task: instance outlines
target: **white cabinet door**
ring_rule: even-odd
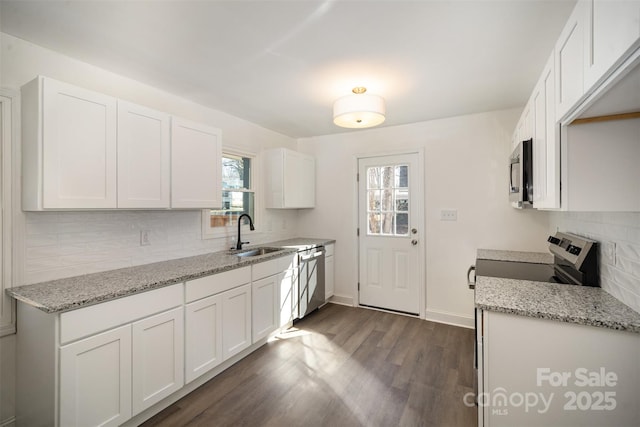
[[[176,118],[172,118],[171,127],[171,208],[218,208],[222,205],[221,174],[221,130]]]
[[[278,328],[279,324],[279,292],[280,280],[283,274],[277,274],[252,282],[252,337],[252,342],[254,343],[266,337]]]
[[[315,159],[311,156],[282,148],[265,151],[267,208],[311,208],[315,206]]]
[[[60,426],[118,426],[131,417],[131,326],[127,325],[68,345],[60,348]]]
[[[116,99],[108,96],[79,88],[65,83],[43,78],[42,138],[43,196],[43,209],[96,209],[116,207]]]
[[[334,263],[334,256],[330,256],[325,259],[325,299],[327,300],[334,295],[335,284],[334,279],[335,275],[334,270],[335,270]]]
[[[554,108],[555,108],[554,93],[554,54],[549,58],[532,96],[533,138],[534,198],[533,202],[534,208],[543,209],[560,208],[559,167],[559,128],[556,124]]]
[[[623,60],[632,47],[640,38],[640,0],[589,0],[587,14],[588,15],[585,38],[585,89],[594,88],[597,82],[608,74],[616,64]]]
[[[185,382],[189,383],[222,362],[222,299],[220,295],[214,295],[186,305],[185,348]]]
[[[118,166],[117,170],[118,182],[118,208],[170,208],[170,126],[169,115],[140,106],[118,100],[118,126],[117,130]]]
[[[485,311],[483,322],[483,387],[478,391],[485,392],[484,425],[495,427],[528,426],[628,426],[637,425],[640,405],[640,336],[636,333],[501,313]],[[529,400],[526,405],[519,403],[517,394],[524,394],[526,400],[536,395],[536,401]],[[615,385],[605,385],[612,372],[616,375]]]
[[[580,0],[576,5],[555,46],[556,88],[556,119],[560,120],[578,101],[584,95],[584,36],[587,4],[585,0]]]
[[[284,190],[284,207],[309,208],[315,206],[315,162],[313,157],[300,153],[289,150],[284,150],[284,166],[283,170]]]
[[[296,303],[297,299],[295,286],[297,278],[297,271],[292,264],[280,275],[279,304],[280,321],[278,326],[281,327],[286,325],[293,321],[295,311],[297,308]]]
[[[221,294],[222,300],[223,350],[223,360],[226,360],[250,346],[252,342],[251,331],[251,301],[251,284],[247,284],[225,292]]]
[[[137,414],[181,388],[184,383],[184,335],[183,310],[182,307],[135,322],[132,326],[133,340],[132,360],[133,364],[132,390],[133,414]]]

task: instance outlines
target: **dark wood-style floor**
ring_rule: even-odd
[[[144,426],[422,426],[476,426],[476,408],[464,406],[463,399],[465,393],[473,391],[473,334],[472,330],[371,310],[328,304],[296,325],[187,396],[150,419]]]

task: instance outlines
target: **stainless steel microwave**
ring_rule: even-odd
[[[509,173],[510,177],[509,190],[509,198],[513,207],[519,208],[532,207],[533,201],[533,169],[532,152],[533,140],[529,139],[519,143],[511,155],[509,161]]]

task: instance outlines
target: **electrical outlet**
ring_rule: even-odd
[[[457,210],[455,209],[442,209],[440,212],[440,220],[443,221],[457,221]]]
[[[603,262],[610,265],[615,266],[616,262],[616,242],[603,242],[601,248],[602,246],[602,252]]]
[[[140,244],[141,246],[145,246],[150,245],[150,242],[149,237],[150,231],[148,230],[140,230]]]

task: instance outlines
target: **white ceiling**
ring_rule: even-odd
[[[327,1],[304,0],[274,1],[13,1],[1,0],[1,31],[165,90],[293,137],[317,136],[347,131],[332,124],[332,102],[356,86],[366,86],[369,93],[381,95],[387,100],[387,119],[383,127],[477,112],[523,106],[576,0],[381,1],[377,0]]]

